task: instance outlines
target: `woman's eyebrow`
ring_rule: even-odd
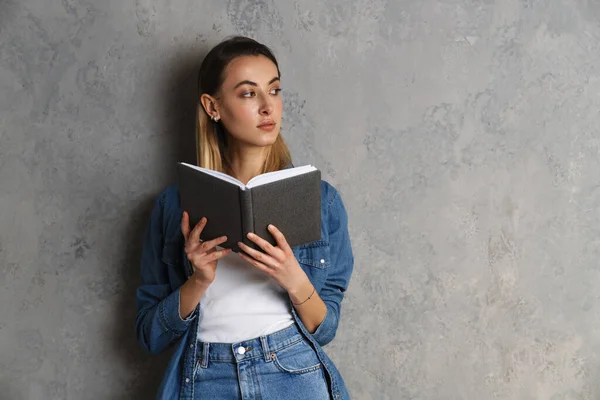
[[[234,89],[238,88],[238,87],[246,84],[252,86],[256,87],[258,86],[257,83],[254,82],[249,80],[245,80],[240,82],[234,87]],[[275,77],[269,81],[269,85],[275,82],[280,80],[280,78],[279,77]]]

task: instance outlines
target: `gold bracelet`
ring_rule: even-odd
[[[300,303],[294,303],[292,302],[293,305],[301,305],[305,303],[306,302],[311,299],[311,298],[314,294],[316,290],[313,286],[313,292],[309,295],[307,299]]]

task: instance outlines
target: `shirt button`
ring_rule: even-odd
[[[189,380],[191,379],[187,378],[185,379],[186,383],[189,383],[191,381]]]
[[[193,344],[190,344],[190,348],[193,348]]]
[[[244,347],[241,346],[237,348],[237,353],[241,355],[245,354],[246,350]]]
[[[325,261],[326,260],[322,259],[321,258],[320,263],[324,264],[322,263],[325,263]]]

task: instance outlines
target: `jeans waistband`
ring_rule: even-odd
[[[285,348],[295,344],[305,339],[295,323],[290,326],[271,334],[248,340],[235,343],[210,343],[197,341],[197,359],[202,366],[206,367],[209,361],[216,362],[223,362],[236,363],[258,357],[262,357],[267,361],[271,359],[271,353]]]

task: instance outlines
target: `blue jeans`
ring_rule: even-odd
[[[194,373],[195,397],[201,399],[222,400],[296,400],[319,400],[330,399],[327,381],[321,364],[314,349],[298,330],[297,326],[294,324],[287,328],[269,335],[233,344],[198,342],[198,361]]]

